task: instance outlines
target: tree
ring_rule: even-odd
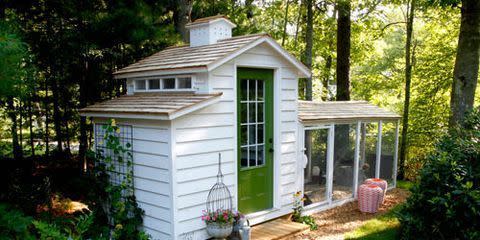
[[[11,131],[13,154],[15,159],[19,159],[22,158],[23,152],[18,136],[18,126],[16,102],[21,94],[22,96],[22,89],[26,76],[25,61],[28,57],[27,47],[13,28],[11,24],[2,20],[0,22],[0,104],[5,107],[8,115],[11,121]]]
[[[186,24],[190,22],[191,20],[191,15],[193,3],[195,1],[191,0],[174,0],[173,3],[173,14],[175,29],[181,36],[184,42],[188,42],[189,41],[189,37],[187,29],[185,28]]]
[[[404,102],[402,130],[401,143],[400,153],[399,160],[399,167],[398,178],[403,179],[405,171],[404,167],[405,163],[407,149],[408,147],[407,140],[408,136],[409,118],[410,96],[411,92],[410,88],[411,84],[412,66],[412,59],[411,55],[412,49],[412,40],[413,28],[415,9],[416,0],[410,0],[407,10],[406,38],[405,51],[405,97]]]
[[[476,0],[461,0],[461,20],[460,31],[458,39],[458,44],[453,76],[453,80],[450,105],[451,110],[450,129],[461,123],[467,113],[473,109],[475,94],[478,78],[480,51],[480,1]]]
[[[349,75],[350,71],[350,63],[351,31],[351,22],[350,17],[351,7],[350,0],[337,0],[337,9],[338,13],[337,24],[337,63],[336,67],[337,83],[336,101],[343,100],[347,101],[350,100],[350,79]]]
[[[312,61],[313,55],[312,57],[313,47],[313,0],[306,0],[307,15],[306,30],[305,40],[306,44],[304,55],[304,63],[310,70],[312,67]],[[306,79],[306,88],[305,99],[308,100],[312,100],[312,78],[311,76],[307,78]]]

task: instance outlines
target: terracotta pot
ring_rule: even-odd
[[[228,224],[211,223],[207,223],[207,227],[206,229],[209,235],[215,239],[225,239],[231,234],[233,229],[233,225],[232,223]]]

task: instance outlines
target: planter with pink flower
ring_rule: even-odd
[[[209,235],[215,239],[225,239],[232,233],[234,220],[236,216],[236,213],[230,210],[222,210],[221,209],[212,212],[206,211],[203,212],[202,219],[206,224],[207,228],[206,229]]]

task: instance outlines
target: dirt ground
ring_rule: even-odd
[[[351,202],[341,206],[325,211],[313,215],[318,225],[318,229],[317,230],[304,233],[288,238],[292,240],[330,240],[343,239],[343,235],[363,225],[364,222],[368,220],[384,214],[389,210],[395,206],[406,201],[409,194],[407,190],[397,188],[388,191],[384,204],[380,207],[379,212],[372,214],[361,213],[358,209],[357,201]]]

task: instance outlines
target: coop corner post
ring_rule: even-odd
[[[354,162],[354,190],[353,188],[354,194],[354,198],[357,198],[358,182],[359,170],[360,172],[359,164],[360,146],[361,134],[360,129],[361,131],[361,121],[358,121],[357,124],[356,131],[356,135]]]
[[[335,135],[335,124],[332,124],[330,128],[329,128],[328,149],[328,155],[327,153],[328,158],[327,163],[328,161],[327,167],[328,171],[328,175],[327,179],[328,179],[327,183],[328,195],[328,204],[331,205],[333,201],[333,184],[334,162],[333,156],[334,154],[334,145],[335,139],[334,141]]]
[[[381,119],[378,123],[377,139],[376,154],[376,165],[375,174],[375,178],[380,178],[381,153],[382,141],[382,121]]]
[[[400,120],[397,120],[396,124],[395,133],[394,154],[393,173],[393,186],[394,188],[397,186],[397,182],[398,160],[398,153],[399,135],[399,130]]]

